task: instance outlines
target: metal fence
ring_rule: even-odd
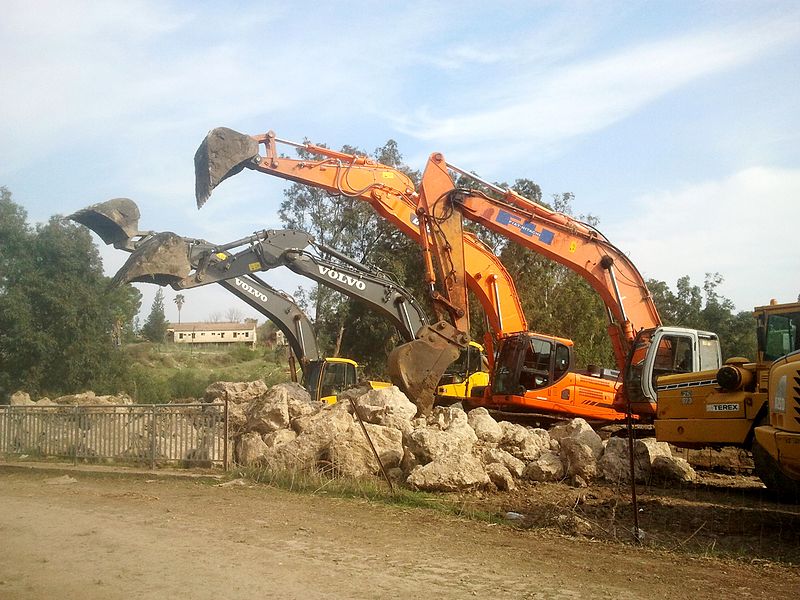
[[[32,406],[0,406],[0,453],[44,458],[49,457],[69,458],[74,462],[117,462],[147,464],[154,469],[157,465],[178,463],[188,467],[204,467],[221,466],[227,469],[228,455],[227,407],[225,403],[203,403],[198,404],[138,405]]]

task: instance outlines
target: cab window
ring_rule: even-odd
[[[320,392],[321,397],[327,396],[336,395],[343,390],[355,384],[355,370],[351,364],[345,363],[327,363],[325,369],[321,383]]]
[[[796,350],[800,347],[800,339],[798,339],[798,325],[800,325],[800,314],[794,313],[790,313],[785,315],[769,315],[767,322],[766,337],[766,346],[764,352],[764,359],[768,361],[773,361],[787,354]]]
[[[553,344],[549,341],[538,339],[532,339],[527,348],[520,376],[520,385],[524,386],[526,390],[532,390],[548,386],[550,383],[550,368],[551,356],[553,349]]]
[[[554,379],[557,380],[564,376],[569,371],[570,365],[570,351],[568,347],[560,343],[556,345],[554,372]]]

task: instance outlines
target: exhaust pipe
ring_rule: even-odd
[[[189,258],[189,243],[183,238],[171,232],[163,232],[154,235],[145,241],[130,255],[125,263],[112,279],[112,284],[117,286],[126,283],[140,282],[147,283],[154,283],[161,286],[171,286],[178,290],[177,284],[188,276],[192,269]]]
[[[87,227],[97,234],[105,244],[124,249],[130,239],[139,233],[138,226],[140,212],[136,203],[127,198],[117,198],[90,206],[65,217]]]
[[[225,179],[243,170],[248,164],[259,156],[258,142],[250,136],[240,133],[228,128],[215,128],[209,132],[197,150],[194,158],[195,166],[195,186],[196,200],[198,209],[204,205],[217,185]]]

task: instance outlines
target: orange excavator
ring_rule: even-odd
[[[719,341],[715,333],[684,328],[664,327],[643,278],[631,260],[595,228],[564,214],[553,211],[510,190],[500,188],[446,162],[442,154],[435,153],[430,156],[422,178],[419,213],[430,233],[428,240],[442,258],[451,256],[450,247],[456,244],[465,218],[488,228],[567,267],[587,281],[601,297],[607,309],[608,329],[618,366],[625,372],[624,384],[627,389],[627,402],[623,393],[618,395],[615,404],[621,411],[629,401],[631,412],[649,421],[655,417],[657,401],[656,379],[662,375],[718,369],[722,364]],[[526,358],[519,358],[523,351],[512,346],[501,348],[495,367],[495,375],[490,383],[493,395],[502,394],[522,371],[511,371],[512,367],[526,363],[529,351],[525,349]],[[491,196],[479,190],[454,186],[453,173],[478,183],[496,194]],[[459,285],[459,270],[453,270],[453,286]],[[506,364],[509,372],[501,372]]]
[[[429,219],[426,198],[440,199],[427,172],[419,193],[410,177],[395,168],[375,162],[366,157],[334,151],[324,147],[280,139],[272,132],[252,137],[226,128],[216,128],[208,134],[195,155],[197,205],[201,207],[221,181],[247,168],[325,190],[333,195],[344,195],[366,201],[382,216],[423,247],[431,297],[440,319],[446,314],[459,332],[469,333],[468,289],[474,293],[484,310],[494,337],[484,340],[491,363],[493,342],[498,343],[500,362],[493,366],[490,385],[473,398],[475,404],[496,409],[581,417],[598,422],[622,421],[626,414],[612,406],[619,386],[617,372],[598,369],[588,372],[576,372],[572,340],[529,332],[513,280],[495,254],[472,234],[455,225],[454,219]],[[414,389],[415,377],[420,370],[415,361],[414,341],[400,347],[389,356],[391,378],[405,389]],[[288,158],[279,154],[277,144],[293,146],[315,159]],[[439,293],[434,286],[441,279],[445,293]],[[435,273],[434,260],[440,267],[440,275]],[[259,154],[261,144],[265,147],[264,155]],[[420,218],[428,225],[420,228]]]

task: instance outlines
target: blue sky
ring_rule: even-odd
[[[775,298],[790,302],[800,294],[800,264],[796,244],[800,207],[800,6],[795,2],[412,2],[405,3],[355,2],[282,3],[6,1],[0,23],[0,180],[36,222],[120,195],[137,201],[142,212],[141,226],[221,242],[280,225],[276,212],[285,182],[248,171],[226,182],[200,212],[193,199],[193,153],[208,130],[219,125],[254,134],[274,129],[280,137],[373,149],[394,138],[409,165],[420,168],[431,151],[442,151],[450,162],[493,181],[533,178],[546,194],[575,192],[575,212],[598,216],[601,230],[633,259],[644,275],[674,284],[684,274],[700,285],[706,272],[720,272],[726,279],[720,291],[744,311]],[[222,290],[212,286],[187,292],[181,320],[200,320],[234,306],[249,316],[251,309]],[[303,280],[278,270],[266,276],[276,286],[292,293]],[[102,248],[106,271],[113,275],[126,256]],[[171,288],[166,290],[167,318],[177,320]],[[141,285],[147,313],[156,288]]]

